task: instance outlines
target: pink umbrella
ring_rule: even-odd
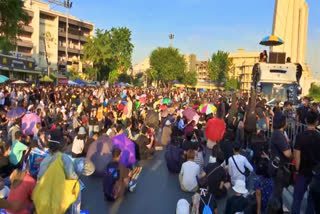
[[[197,124],[199,121],[200,117],[194,109],[189,108],[183,111],[183,115],[186,119],[190,121],[194,120]]]
[[[36,124],[41,122],[41,118],[36,114],[34,113],[26,113],[22,119],[22,123],[21,128],[22,133],[26,135],[35,135],[36,133]]]

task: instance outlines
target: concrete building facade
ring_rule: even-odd
[[[24,32],[19,36],[17,44],[17,52],[20,56],[33,58],[36,61],[37,69],[44,70],[49,69],[54,72],[63,73],[71,69],[75,71],[82,72],[84,65],[82,65],[81,61],[83,54],[82,50],[87,38],[93,36],[94,32],[94,25],[89,22],[83,21],[75,17],[64,14],[50,9],[50,4],[35,0],[24,0],[24,8],[28,13],[30,17],[30,24],[24,27]],[[66,41],[66,26],[67,18],[69,23],[68,34],[68,44]],[[66,56],[66,48],[68,46],[68,60]]]
[[[291,57],[291,62],[296,63],[300,63],[301,65],[305,65],[306,57],[307,32],[308,28],[308,15],[309,11],[308,4],[303,0],[276,0],[274,15],[273,26],[272,34],[279,37],[284,40],[284,44],[279,46],[275,46],[271,48],[271,52],[285,52],[287,57]]]
[[[260,52],[244,52],[244,49],[238,49],[238,52],[229,54],[229,59],[231,59],[232,63],[232,64],[231,68],[229,72],[229,76],[230,78],[234,78],[238,80],[240,84],[240,89],[243,91],[247,92],[251,90],[252,76],[252,69],[255,63],[259,62],[259,58]]]

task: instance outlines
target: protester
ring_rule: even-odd
[[[226,210],[225,214],[232,214],[244,212],[248,205],[248,201],[243,195],[247,194],[248,192],[247,188],[246,190],[246,185],[244,181],[242,180],[236,180],[234,186],[231,188],[235,191],[235,195],[228,199],[227,202],[226,206]]]
[[[136,142],[138,146],[139,150],[139,157],[141,160],[145,159],[149,159],[153,157],[154,151],[153,147],[154,141],[153,136],[149,137],[151,136],[148,134],[149,129],[145,126],[141,128],[141,133],[137,139]]]
[[[246,182],[246,172],[247,170],[251,172],[253,171],[253,167],[252,166],[249,162],[246,157],[240,154],[240,146],[239,144],[235,144],[234,149],[234,155],[229,158],[228,163],[229,163],[228,170],[231,180],[232,185],[235,185],[235,182],[238,180],[242,180],[240,181]]]
[[[20,163],[21,164],[20,162],[22,158],[24,153],[27,149],[27,146],[21,142],[22,140],[23,134],[19,131],[15,133],[15,139],[16,139],[13,143],[9,157],[10,162],[16,169]]]
[[[84,148],[87,140],[86,135],[86,131],[84,127],[80,127],[79,130],[78,134],[74,139],[72,146],[72,157],[76,158],[77,157],[81,157],[83,154]]]
[[[112,152],[112,161],[107,165],[107,169],[103,179],[103,188],[104,196],[106,200],[113,201],[124,197],[126,190],[129,186],[130,178],[132,174],[128,168],[119,163],[120,159],[121,151],[119,148],[115,148]]]
[[[300,212],[302,199],[311,181],[312,177],[312,171],[317,165],[320,161],[319,155],[315,155],[315,151],[319,151],[320,147],[318,145],[320,141],[320,133],[315,130],[318,125],[318,113],[311,111],[306,114],[307,128],[302,134],[297,136],[296,142],[294,146],[294,153],[295,167],[298,172],[295,180],[293,200],[292,207],[292,214],[299,214]],[[311,201],[309,201],[308,207],[308,211],[305,213],[311,213],[312,211]]]
[[[183,191],[190,192],[194,192],[198,190],[197,177],[200,176],[200,166],[194,162],[195,155],[195,151],[191,150],[190,149],[187,153],[187,162],[183,163],[182,166],[179,176],[180,186]]]

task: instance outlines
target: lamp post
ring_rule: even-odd
[[[172,47],[172,42],[174,38],[174,34],[172,33],[170,34],[169,35],[170,43],[170,47]]]
[[[64,7],[65,7],[67,12],[65,13],[67,13],[66,24],[66,47],[65,51],[66,59],[66,71],[67,73],[68,59],[68,46],[69,46],[68,42],[68,38],[69,22],[69,10],[72,6],[72,2],[69,1],[69,0],[65,0],[67,1],[64,1]]]

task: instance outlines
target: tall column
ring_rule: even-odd
[[[297,62],[298,41],[299,37],[299,2],[302,0],[294,0],[293,15],[292,24],[292,32],[291,49],[292,47],[291,54],[291,60],[293,63]]]
[[[303,16],[300,18],[303,20],[304,24],[302,27],[302,31],[303,33],[301,43],[302,41],[300,52],[301,50],[301,56],[299,60],[299,61],[301,64],[305,64],[306,56],[307,37],[308,29],[308,15],[309,11],[307,3],[304,3],[303,8]]]

